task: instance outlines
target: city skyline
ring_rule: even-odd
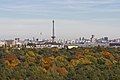
[[[44,0],[1,0],[0,3],[0,28],[0,38],[3,39],[16,38],[14,37],[27,38],[37,37],[40,38],[51,38],[52,32],[52,21],[54,18],[55,22],[55,34],[56,38],[69,39],[73,39],[81,37],[85,37],[90,38],[90,37],[93,33],[97,38],[107,36],[111,38],[119,38],[120,32],[119,34],[120,26],[120,22],[119,24],[120,18],[120,5],[119,7],[120,1],[118,0],[71,0],[50,0],[52,1]],[[39,34],[42,33],[42,35]]]

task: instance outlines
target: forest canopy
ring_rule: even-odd
[[[20,49],[10,48],[0,48],[0,80],[120,80],[120,48],[105,48],[101,47],[85,48],[81,48],[66,49],[50,48],[52,49],[47,48],[41,49],[30,49],[24,48]]]

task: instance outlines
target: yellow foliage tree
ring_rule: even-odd
[[[54,57],[47,57],[40,59],[40,64],[41,62],[43,66],[48,66],[48,64],[52,63],[54,59]]]
[[[44,68],[45,67],[38,66],[39,70],[40,68],[43,72],[47,72],[49,71]]]
[[[32,51],[27,51],[29,52],[25,55],[32,57],[35,57],[35,53]]]
[[[3,59],[5,60],[3,60],[6,65],[7,63],[8,67],[13,68],[17,66],[20,62],[13,54],[8,54],[6,58]]]
[[[71,65],[75,67],[76,66],[81,62],[78,60],[74,60],[74,59],[70,61]]]
[[[52,48],[51,50],[55,52],[59,51],[60,50],[56,47]]]
[[[84,57],[86,58],[80,58],[79,61],[80,63],[85,64],[90,64],[91,62],[88,58]]]
[[[90,52],[90,50],[88,49],[86,49],[84,50],[83,51],[84,54],[89,54]]]

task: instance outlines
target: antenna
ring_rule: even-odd
[[[52,21],[53,25],[52,35],[51,39],[52,37],[52,41],[53,43],[55,38],[54,27],[54,20]]]

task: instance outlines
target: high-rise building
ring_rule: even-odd
[[[96,42],[95,37],[93,34],[90,39],[91,41],[92,42]]]
[[[108,41],[108,37],[104,37],[104,40],[107,41]]]

